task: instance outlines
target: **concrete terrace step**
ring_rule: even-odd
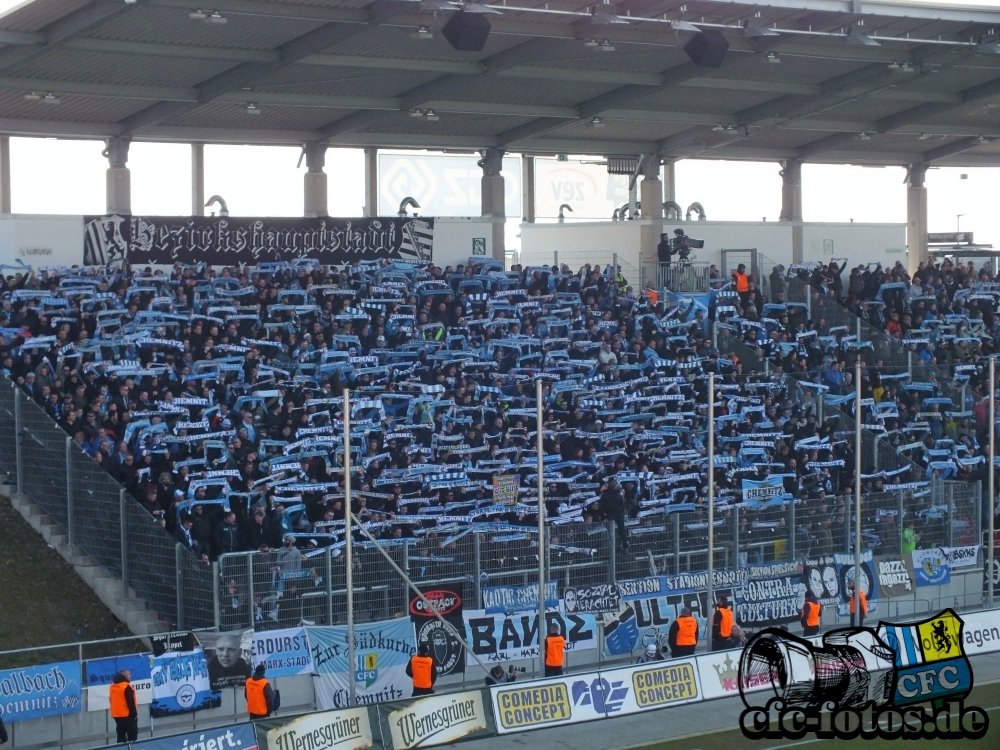
[[[72,566],[79,577],[91,588],[106,607],[136,635],[146,635],[170,630],[170,622],[162,615],[153,609],[131,589],[123,592],[121,579],[114,576],[101,566],[78,547],[69,547],[67,533],[58,525],[26,494],[17,494],[15,486],[1,483],[7,478],[0,473],[0,495],[9,498],[12,506],[44,539],[54,549]]]

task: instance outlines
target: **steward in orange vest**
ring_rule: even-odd
[[[137,741],[138,729],[138,717],[135,691],[130,682],[130,671],[122,670],[115,677],[109,688],[110,713],[115,722],[118,742]]]
[[[800,614],[800,621],[803,627],[803,635],[806,637],[814,636],[819,633],[820,627],[822,608],[822,604],[811,590],[806,593],[805,602]]]
[[[685,607],[681,611],[681,615],[671,624],[668,634],[668,641],[672,656],[677,657],[686,656],[694,654],[698,639],[698,623],[693,617],[689,608]]]
[[[724,650],[731,647],[730,640],[732,634],[734,622],[734,616],[732,611],[728,606],[728,602],[726,596],[719,596],[718,602],[712,625],[712,632],[711,651]]]
[[[247,712],[252,719],[266,718],[269,714],[275,710],[274,691],[265,676],[265,668],[263,664],[258,664],[252,676],[245,681],[245,695],[247,702]]]
[[[867,598],[863,589],[860,591],[861,613],[856,618],[856,603],[855,584],[853,580],[848,583],[849,605],[849,610],[852,627],[862,627],[864,619],[868,613]]]
[[[406,668],[406,674],[412,678],[413,689],[412,696],[429,695],[434,693],[433,686],[437,677],[437,667],[433,658],[429,654],[429,649],[426,643],[418,645],[418,655],[412,656]]]
[[[562,675],[565,658],[565,654],[566,642],[564,637],[560,635],[558,626],[552,623],[549,628],[549,635],[545,638],[544,645],[544,660],[545,664],[544,675],[549,677]]]

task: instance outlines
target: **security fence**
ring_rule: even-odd
[[[133,593],[176,627],[275,628],[303,623],[341,623],[346,620],[347,574],[343,552],[332,547],[304,551],[247,552],[224,555],[213,566],[175,543],[144,509],[69,438],[28,396],[11,385],[0,389],[0,446],[15,446],[13,468],[19,489],[29,494],[67,537],[68,543],[89,555],[113,577],[124,579],[123,595]],[[537,531],[527,528],[522,531],[466,531],[380,541],[381,552],[372,542],[356,543],[352,576],[355,620],[360,623],[392,618],[406,612],[410,595],[405,581],[385,556],[420,586],[464,582],[467,609],[481,608],[485,586],[520,586],[537,584],[539,549]],[[708,561],[708,522],[703,510],[627,520],[627,550],[614,523],[573,522],[549,526],[543,546],[549,580],[557,583],[559,591],[640,577],[705,571]],[[714,564],[717,570],[852,550],[855,506],[851,488],[840,488],[835,496],[755,510],[733,506],[717,511],[714,530]],[[907,522],[913,520],[921,548],[972,544],[981,537],[981,484],[935,480],[926,486],[865,495],[862,509],[863,545],[879,554],[900,553]],[[893,450],[873,440],[864,447],[865,468],[885,469],[890,460],[900,461]],[[10,449],[0,455],[0,466],[10,459]]]
[[[0,385],[0,467],[16,481],[18,493],[28,494],[64,535],[71,551],[80,550],[101,566],[111,577],[123,580],[122,596],[127,605],[132,594],[177,628],[214,626],[213,576],[211,567],[175,542],[134,498],[77,445],[33,400],[8,380]]]
[[[701,510],[626,521],[627,551],[613,523],[565,523],[547,528],[544,546],[548,581],[556,583],[560,597],[565,590],[643,577],[703,572],[708,566],[708,522]],[[216,620],[223,630],[248,628],[275,629],[305,624],[343,624],[346,620],[347,572],[343,550],[328,547],[304,553],[247,551],[220,556]],[[854,550],[855,497],[849,494],[755,510],[734,506],[717,511],[714,529],[714,567],[720,570],[766,563],[815,557]],[[537,531],[526,528],[522,533],[468,531],[458,539],[436,535],[386,541],[383,549],[417,586],[430,589],[443,584],[463,583],[466,610],[482,609],[484,587],[537,585],[539,573]],[[980,533],[980,483],[935,482],[926,487],[865,494],[862,507],[862,545],[877,555],[901,553],[906,520],[914,520],[921,548],[974,544]],[[411,596],[407,583],[371,542],[355,543],[353,571],[354,619],[357,624],[404,616]]]

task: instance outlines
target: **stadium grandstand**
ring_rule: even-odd
[[[505,735],[595,720],[604,748],[635,746],[617,717],[649,710],[660,741],[683,736],[668,726],[669,707],[704,702],[689,733],[736,727],[741,693],[778,685],[743,681],[741,649],[764,629],[810,638],[866,620],[899,670],[934,660],[915,634],[931,622],[949,658],[964,659],[967,688],[997,681],[994,595],[1000,584],[995,547],[995,357],[1000,336],[1000,268],[995,254],[965,233],[929,235],[926,171],[936,166],[1000,166],[994,110],[1000,106],[1000,10],[933,3],[845,0],[483,4],[451,1],[201,0],[30,0],[0,17],[0,457],[10,500],[143,642],[134,655],[91,658],[81,642],[78,661],[48,663],[37,655],[0,675],[0,716],[15,748],[95,747],[130,741],[132,750],[195,747],[209,727],[248,747],[292,750],[306,731],[355,732],[356,747],[403,748],[469,739],[504,748]],[[104,216],[11,215],[11,136],[105,140],[108,165]],[[232,217],[218,195],[219,216],[205,216],[204,144],[301,146],[306,167],[302,218]],[[803,163],[905,166],[907,224],[836,226],[837,259],[802,216]],[[379,149],[474,150],[481,170],[481,213],[469,218],[418,216],[412,195],[388,216],[379,209]],[[681,158],[773,162],[782,166],[781,219],[769,227],[707,221],[704,205],[675,203],[674,166]],[[626,203],[599,222],[535,222],[535,159],[595,154],[628,184]],[[133,142],[192,143],[191,216],[133,216],[128,153]],[[365,149],[365,217],[329,217],[325,153],[333,146]],[[506,242],[504,154],[521,158],[521,246],[516,252]],[[255,693],[255,667],[284,692],[284,707]],[[412,663],[426,647],[434,663],[426,686]],[[136,687],[131,708],[115,687],[128,678]],[[440,713],[456,722],[424,737]],[[111,719],[138,722],[139,739]],[[444,694],[412,701],[411,688]]]

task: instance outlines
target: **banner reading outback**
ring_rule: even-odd
[[[314,259],[325,265],[384,259],[417,262],[430,261],[432,257],[434,218],[316,218],[158,217],[120,216],[84,216],[84,264],[99,265],[124,260],[133,265],[187,263],[207,263],[211,265],[251,264],[307,258]]]

